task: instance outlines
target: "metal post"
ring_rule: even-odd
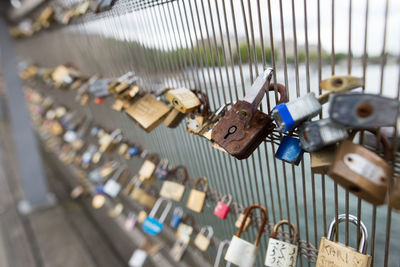
[[[7,107],[15,145],[20,180],[24,193],[25,199],[19,203],[19,211],[22,213],[28,213],[35,209],[54,204],[54,199],[53,195],[49,193],[41,156],[31,122],[22,89],[22,82],[18,75],[17,61],[13,45],[13,41],[8,33],[8,28],[4,18],[0,16],[0,55],[6,90]]]

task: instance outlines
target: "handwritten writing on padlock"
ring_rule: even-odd
[[[171,199],[178,202],[181,201],[185,191],[185,186],[188,179],[189,178],[186,166],[182,165],[175,167],[171,174],[168,181],[164,181],[160,191],[160,196]],[[180,183],[175,182],[169,180],[174,177],[178,179],[177,175],[182,177],[182,182]],[[182,174],[178,175],[179,170],[182,170]]]
[[[211,137],[215,142],[229,153],[238,159],[243,159],[249,157],[253,152],[265,138],[269,134],[270,134],[275,126],[270,116],[257,109],[265,93],[266,88],[269,90],[274,90],[274,86],[269,86],[273,71],[272,69],[267,69],[258,77],[246,94],[244,99],[236,102],[232,107],[220,120],[213,128]],[[286,91],[284,85],[279,85],[278,90],[281,97],[280,102],[286,101]]]
[[[217,204],[214,210],[214,215],[222,219],[226,219],[228,214],[230,210],[230,205],[232,202],[232,196],[230,195],[225,195]]]
[[[380,137],[380,140],[384,148],[384,159],[383,159],[373,152],[362,146],[354,143],[350,140],[346,140],[341,143],[337,150],[332,164],[329,169],[328,174],[331,178],[354,194],[365,200],[377,205],[383,204],[385,202],[388,184],[392,176],[392,168],[389,164],[391,157],[391,146],[387,138],[383,133],[379,134],[375,131],[370,131],[375,135]],[[357,131],[353,131],[351,134],[350,139],[354,139]]]
[[[163,228],[163,223],[168,215],[169,212],[172,206],[172,202],[171,201],[164,198],[159,198],[155,204],[149,215],[146,218],[142,225],[142,228],[144,232],[152,236],[156,235],[162,232]],[[161,205],[163,201],[167,202],[166,206],[161,215],[159,219],[155,218],[157,212]]]
[[[275,225],[268,244],[268,248],[266,253],[265,266],[272,267],[282,267],[280,266],[289,267],[296,267],[297,259],[298,248],[296,244],[297,242],[297,228],[291,223],[287,220],[282,220]],[[283,225],[283,224],[287,224],[292,228],[293,232],[292,244],[277,239],[277,232],[279,227]]]
[[[211,239],[214,233],[212,226],[208,226],[210,225],[206,226],[203,226],[200,230],[194,241],[194,245],[200,250],[202,251],[206,251],[210,245]],[[206,234],[207,232],[207,236]]]
[[[194,189],[191,189],[186,205],[186,207],[196,212],[202,212],[203,206],[206,198],[206,194],[208,187],[208,179],[205,177],[198,177],[194,182]],[[202,191],[196,189],[202,182]]]
[[[358,227],[360,224],[361,237],[358,251],[352,248],[340,243],[333,241],[334,236],[337,231],[338,224],[347,220],[346,214],[340,214],[337,221],[334,219],[329,228],[328,234],[328,238],[322,237],[321,240],[317,258],[316,267],[337,266],[347,267],[351,267],[355,266],[360,267],[367,267],[371,266],[372,259],[370,255],[366,255],[367,245],[368,236],[367,229],[363,223],[355,216],[348,214],[348,221],[352,223]]]
[[[259,242],[264,230],[265,225],[268,219],[266,209],[260,205],[254,204],[246,209],[244,219],[237,233],[233,237],[229,246],[227,252],[225,256],[225,260],[229,262],[237,265],[241,267],[250,267],[254,266],[259,248],[258,247]],[[253,244],[246,241],[240,238],[243,230],[246,219],[248,217],[251,210],[256,208],[260,209],[263,214],[263,219],[261,224],[255,241]]]

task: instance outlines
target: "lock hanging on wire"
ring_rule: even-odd
[[[163,198],[159,198],[152,209],[149,215],[145,220],[142,225],[142,228],[144,232],[152,236],[159,234],[163,229],[163,224],[168,215],[169,212],[172,206],[172,202],[170,200]],[[157,212],[164,201],[167,203],[165,208],[162,213],[159,219],[155,217]]]
[[[186,205],[187,208],[199,213],[200,212],[202,212],[204,204],[206,197],[206,193],[208,189],[208,179],[205,177],[198,177],[194,182],[194,187],[190,192]],[[196,189],[200,184],[202,181],[202,191]]]
[[[304,151],[300,145],[300,139],[290,136],[284,136],[282,139],[280,144],[276,152],[275,157],[288,163],[298,165],[302,159]]]
[[[220,263],[222,258],[223,251],[225,246],[229,246],[230,242],[230,240],[223,240],[225,241],[221,241],[219,246],[218,247],[216,258],[214,263],[214,267],[220,267]],[[225,267],[230,267],[231,265],[231,263],[227,262],[226,263]]]
[[[186,166],[182,165],[179,165],[172,170],[170,175],[167,181],[164,181],[162,186],[160,190],[160,196],[179,202],[181,201],[185,191],[187,181],[188,181],[189,177]],[[179,169],[183,170],[183,174],[181,183],[178,183],[170,180],[174,177],[178,179],[177,174]]]
[[[232,202],[232,195],[224,195],[221,199],[217,204],[214,210],[214,215],[220,218],[221,219],[226,219],[228,214],[230,210],[230,206]]]
[[[367,249],[368,237],[367,229],[362,221],[361,221],[355,216],[348,214],[348,221],[356,226],[360,226],[361,236],[358,251],[353,248],[346,246],[343,244],[334,241],[334,236],[338,231],[338,224],[347,220],[346,214],[339,214],[338,217],[337,222],[335,218],[330,225],[328,232],[327,237],[322,237],[321,240],[317,258],[316,267],[333,266],[337,266],[350,267],[352,266],[367,267],[371,266],[372,257],[366,254]]]
[[[170,226],[175,229],[177,229],[182,220],[183,215],[184,213],[182,208],[180,207],[175,207],[175,208],[172,214],[170,222]]]
[[[208,225],[207,226],[203,226],[200,230],[200,231],[194,240],[194,245],[200,250],[204,252],[207,251],[211,241],[211,239],[214,233],[212,226]],[[207,231],[207,236],[206,234]]]

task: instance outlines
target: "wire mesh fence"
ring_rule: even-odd
[[[273,81],[283,83],[291,100],[311,92],[321,95],[320,80],[335,74],[350,74],[361,77],[364,81],[363,91],[399,99],[400,84],[399,51],[400,36],[398,31],[400,3],[396,1],[306,0],[302,1],[218,0],[140,1],[118,0],[112,10],[97,15],[89,14],[74,21],[71,25],[55,27],[17,42],[17,50],[21,59],[47,67],[53,67],[66,62],[74,63],[85,75],[101,74],[107,77],[116,77],[133,70],[141,79],[141,84],[148,90],[161,83],[169,87],[181,86],[200,89],[208,94],[212,111],[222,105],[242,98],[246,90],[267,65],[275,69]],[[231,194],[235,201],[246,207],[257,202],[268,208],[269,221],[274,223],[286,218],[298,227],[300,239],[318,249],[320,237],[326,235],[330,222],[341,213],[355,214],[367,225],[369,236],[368,254],[373,255],[373,266],[399,266],[400,234],[400,215],[385,205],[377,207],[356,197],[335,183],[328,176],[311,174],[309,154],[305,155],[299,167],[275,159],[277,144],[265,142],[246,160],[238,161],[227,154],[211,148],[206,141],[186,133],[184,125],[172,130],[161,126],[149,134],[140,129],[124,114],[111,110],[111,100],[100,106],[91,104],[83,108],[73,101],[73,93],[53,91],[54,96],[71,108],[91,114],[96,122],[108,129],[121,128],[126,137],[169,159],[172,165],[187,165],[191,177],[207,176],[211,187],[222,194]],[[212,225],[219,240],[230,239],[236,232],[234,225],[236,218],[229,216],[225,222],[212,215],[213,207],[209,202],[202,214],[194,214],[198,225]],[[340,242],[357,247],[357,229],[346,224],[340,227]],[[271,94],[262,101],[262,109],[267,112],[276,105],[275,97]],[[298,266],[313,266],[314,258],[304,257],[311,251],[304,251],[298,262]],[[69,6],[80,1],[51,1],[53,5]],[[254,228],[243,236],[253,241],[258,230]],[[260,251],[266,251],[267,238],[262,238]],[[263,253],[259,254],[257,266],[263,266]],[[132,170],[138,171],[139,164],[130,162]],[[328,115],[325,105],[321,117]],[[216,251],[208,254],[211,260],[215,255]]]

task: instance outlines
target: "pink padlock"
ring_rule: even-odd
[[[214,215],[222,219],[226,219],[228,214],[230,210],[230,205],[232,201],[232,196],[230,195],[226,195],[221,198],[221,199],[217,204],[214,210]]]

